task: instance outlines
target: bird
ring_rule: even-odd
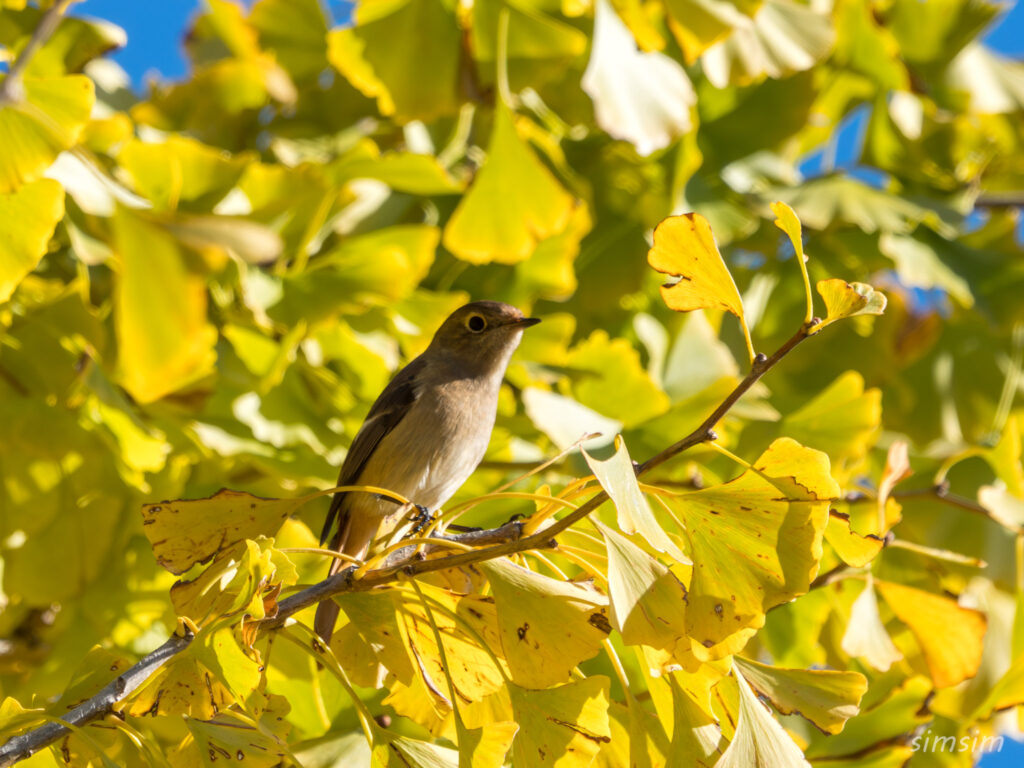
[[[337,486],[372,485],[402,495],[428,516],[442,506],[473,473],[484,456],[495,421],[500,387],[511,356],[519,344],[525,329],[541,322],[506,303],[476,300],[457,309],[439,326],[426,350],[398,372],[373,403],[341,466]],[[329,549],[363,561],[378,533],[392,531],[409,508],[375,493],[339,491],[333,497],[321,535],[321,546],[330,538]],[[324,641],[329,643],[340,608],[332,598],[318,604],[313,628]],[[346,568],[345,560],[333,559],[327,576]]]

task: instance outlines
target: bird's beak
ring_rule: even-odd
[[[538,318],[525,317],[514,321],[508,324],[512,327],[522,328],[524,329],[536,325],[542,321]]]

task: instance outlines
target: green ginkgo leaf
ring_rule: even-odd
[[[359,4],[355,12],[355,27],[334,29],[328,33],[328,59],[349,81],[367,97],[376,98],[380,113],[402,122],[413,120],[430,120],[456,112],[460,103],[457,90],[460,44],[460,31],[455,16],[456,4],[447,0],[371,0]]]
[[[805,445],[827,453],[836,465],[862,458],[877,438],[882,415],[882,391],[875,388],[865,390],[864,379],[859,372],[850,370],[843,373],[824,389],[795,411],[786,415],[781,426],[782,432]]]
[[[787,437],[773,442],[751,469],[724,485],[678,495],[671,501],[685,527],[694,566],[688,594],[686,622],[696,650],[711,649],[737,633],[750,632],[764,625],[765,611],[807,591],[817,571],[830,501],[839,495],[839,487],[831,476],[827,455],[802,446]]]
[[[498,104],[486,159],[469,191],[462,199],[445,228],[443,243],[457,257],[474,264],[494,262],[511,264],[523,261],[531,255],[539,242],[560,232],[568,225],[574,205],[573,197],[564,189],[518,134],[511,109]]]

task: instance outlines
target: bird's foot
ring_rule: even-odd
[[[411,530],[411,534],[418,535],[434,520],[434,515],[425,506],[414,504],[416,511],[410,518],[414,525]]]

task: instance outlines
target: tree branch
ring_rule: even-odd
[[[35,29],[30,39],[10,67],[6,77],[0,84],[0,104],[20,101],[24,98],[22,79],[26,68],[31,58],[39,48],[43,46],[57,28],[66,10],[76,0],[58,0],[46,12]]]
[[[446,535],[444,539],[482,548],[433,558],[433,554],[451,550],[442,546],[419,548],[412,546],[393,552],[376,568],[355,579],[353,566],[281,601],[276,615],[261,622],[260,632],[276,630],[298,612],[337,595],[366,591],[397,580],[400,574],[409,576],[468,565],[527,550],[557,547],[556,536],[600,507],[609,498],[603,490],[598,490],[593,497],[568,514],[535,533],[523,537],[523,522],[511,521],[493,529]],[[771,356],[757,355],[748,373],[705,421],[689,435],[639,465],[637,475],[645,474],[689,448],[716,438],[713,429],[743,395],[766,373],[808,336],[820,320],[814,319],[802,327]],[[68,712],[62,719],[73,725],[80,726],[111,713],[115,705],[128,696],[171,658],[187,648],[193,637],[188,635],[184,637],[174,636],[87,701]],[[0,747],[0,768],[5,768],[70,734],[71,730],[56,723],[48,723],[11,739]]]

